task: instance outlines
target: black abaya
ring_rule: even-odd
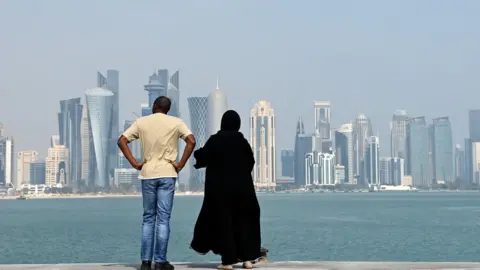
[[[244,137],[242,133],[238,132],[240,125],[240,119],[234,111],[228,111],[222,119],[222,130],[210,137],[205,146],[194,153],[197,163],[196,168],[206,167],[205,194],[202,207],[194,229],[194,236],[190,246],[199,253],[205,254],[210,251],[222,256],[222,264],[229,265],[242,261],[253,261],[261,256],[260,209],[253,183],[251,172],[255,163],[252,150],[248,142]]]

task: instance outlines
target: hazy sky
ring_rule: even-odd
[[[389,154],[389,121],[395,109],[407,109],[410,115],[431,117],[450,116],[453,126],[455,143],[462,142],[468,131],[466,110],[480,107],[479,75],[480,67],[480,1],[456,0],[346,1],[296,0],[193,0],[189,1],[131,0],[0,0],[0,121],[5,124],[7,133],[15,137],[16,151],[34,149],[45,155],[50,136],[58,133],[57,115],[60,99],[83,97],[86,89],[96,87],[96,70],[116,69],[120,70],[121,120],[132,118],[132,111],[139,113],[141,103],[148,99],[143,87],[155,68],[181,69],[181,113],[189,123],[186,98],[190,96],[204,96],[215,87],[216,76],[220,76],[220,85],[227,93],[230,107],[239,111],[244,121],[243,132],[247,131],[249,109],[260,99],[269,99],[277,114],[277,148],[292,148],[297,118],[303,115],[308,132],[313,130],[313,100],[331,100],[334,127],[363,113],[371,117],[375,133],[379,132],[383,155]]]

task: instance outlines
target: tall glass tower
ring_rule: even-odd
[[[454,166],[453,162],[454,158],[452,133],[451,124],[448,117],[443,117],[439,118],[433,119],[433,154],[433,173],[434,171],[433,179],[439,184],[451,183],[455,180],[454,175]]]
[[[432,185],[430,170],[430,150],[429,131],[425,117],[417,117],[413,118],[410,118],[407,127],[407,153],[408,155],[406,161],[407,168],[406,169],[406,175],[412,176],[413,186],[417,186],[428,187]]]
[[[396,110],[393,115],[392,120],[390,123],[390,149],[391,157],[395,157],[406,158],[406,144],[407,128],[408,118],[406,110]]]
[[[58,115],[59,132],[60,144],[69,149],[69,160],[67,165],[69,174],[66,177],[66,181],[67,185],[76,187],[82,178],[82,159],[81,136],[81,127],[83,106],[81,103],[81,97],[67,100],[60,100],[60,111]]]
[[[187,98],[190,115],[191,125],[192,131],[195,135],[197,143],[196,145],[196,149],[203,147],[208,138],[207,135],[207,97],[191,97]],[[192,160],[190,169],[189,190],[192,191],[199,191],[203,190],[205,178],[205,169],[196,169],[193,167],[194,163]]]
[[[110,147],[113,130],[113,120],[114,104],[115,100],[113,92],[104,88],[96,88],[86,91],[86,100],[88,112],[90,127],[92,133],[94,154],[95,158],[95,178],[94,185],[100,187],[109,187],[110,171],[114,169],[111,162],[112,148]],[[115,162],[117,159],[117,154],[115,157]]]

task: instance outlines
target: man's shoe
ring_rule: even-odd
[[[151,268],[152,262],[150,261],[142,261],[142,262],[140,270],[151,270]]]
[[[174,270],[174,266],[167,261],[168,262],[156,263],[155,264],[155,270]]]

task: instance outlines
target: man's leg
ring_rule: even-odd
[[[156,239],[155,250],[154,255],[154,259],[156,263],[163,263],[167,261],[167,251],[170,233],[170,221],[173,204],[174,195],[176,178],[159,178],[159,183],[157,189],[157,216]]]
[[[152,179],[150,180],[141,180],[142,191],[143,205],[144,212],[143,213],[142,233],[141,250],[141,261],[152,261],[154,245],[154,239],[155,221],[157,201],[157,193],[156,191],[158,183],[158,179]]]

